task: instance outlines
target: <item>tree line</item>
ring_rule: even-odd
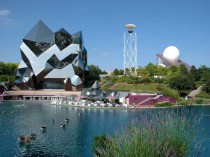
[[[198,68],[197,69],[194,65],[188,70],[184,64],[180,65],[179,67],[173,66],[169,67],[165,67],[153,64],[154,63],[150,63],[144,67],[139,67],[136,69],[137,75],[137,77],[135,77],[131,80],[127,80],[132,81],[135,83],[150,83],[155,81],[157,83],[166,83],[172,88],[178,90],[178,92],[180,92],[184,90],[191,90],[195,89],[200,85],[204,85],[203,88],[207,93],[210,93],[210,68],[204,65],[203,65]],[[115,69],[112,74],[115,75],[123,75],[124,71],[123,70]]]

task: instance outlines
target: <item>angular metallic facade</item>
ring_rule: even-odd
[[[82,34],[82,32],[80,31],[72,35],[63,28],[53,33],[42,21],[39,21],[24,38],[20,48],[22,59],[17,70],[16,77],[17,75],[16,86],[22,89],[57,89],[74,90],[78,90],[82,88],[85,77],[89,71],[89,67],[87,63],[87,50],[85,49]]]

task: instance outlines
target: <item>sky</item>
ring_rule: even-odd
[[[62,28],[73,34],[81,30],[83,34],[84,44],[88,52],[88,65],[97,65],[101,69],[111,73],[115,68],[123,70],[123,51],[124,47],[123,38],[124,32],[126,32],[125,25],[131,23],[136,25],[137,41],[137,58],[138,66],[144,67],[150,62],[156,64],[156,53],[163,53],[164,49],[169,46],[174,46],[178,48],[180,52],[180,58],[190,65],[194,65],[198,68],[202,65],[210,66],[210,0],[115,0],[58,0],[20,0],[16,1],[12,0],[1,0],[0,5],[0,61],[7,62],[13,62],[18,63],[21,61],[20,46],[24,37],[40,19],[54,32]]]

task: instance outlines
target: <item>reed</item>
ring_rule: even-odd
[[[196,115],[195,112],[186,108],[178,108],[174,109],[168,110],[159,109],[155,112],[149,111],[141,114],[139,118],[131,121],[123,130],[115,132],[113,137],[103,136],[104,140],[100,141],[103,143],[98,148],[95,144],[94,151],[96,156],[105,157],[168,157],[183,157],[188,156],[192,149],[195,149],[196,143],[198,143],[197,134],[197,126],[201,119],[201,118]]]

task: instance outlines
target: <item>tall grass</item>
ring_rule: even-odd
[[[134,120],[129,123],[127,127],[119,132],[115,132],[115,135],[112,137],[106,137],[103,144],[100,144],[100,146],[94,145],[94,151],[96,156],[105,157],[183,157],[188,156],[190,151],[193,149],[196,144],[197,138],[196,134],[197,127],[198,122],[199,124],[200,119],[194,112],[189,110],[185,108],[164,111],[166,110],[157,110],[157,112],[148,112],[145,114],[140,115],[140,118]]]

